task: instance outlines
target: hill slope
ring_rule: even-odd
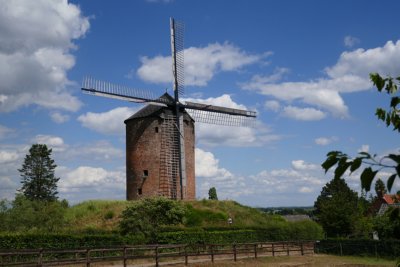
[[[183,203],[187,209],[187,213],[183,227],[230,227],[228,223],[228,217],[233,220],[232,226],[237,227],[259,227],[285,221],[280,215],[269,215],[257,209],[241,205],[233,201],[200,200],[202,201],[184,201]],[[78,204],[68,208],[66,215],[68,227],[71,231],[117,231],[121,213],[129,205],[130,201],[104,200],[90,200]]]

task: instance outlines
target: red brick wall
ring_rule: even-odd
[[[126,187],[126,196],[127,200],[132,200],[144,197],[156,196],[159,195],[159,175],[160,161],[161,141],[162,135],[161,128],[162,119],[157,116],[152,117],[133,119],[126,122]],[[195,167],[194,148],[195,141],[194,130],[194,125],[193,121],[185,120],[184,126],[187,180],[187,186],[185,199],[195,199],[195,175],[194,171]],[[147,179],[143,180],[144,169],[148,171]],[[158,126],[158,133],[154,130]],[[142,194],[138,194],[141,187]],[[178,180],[178,188],[179,186],[179,178]]]

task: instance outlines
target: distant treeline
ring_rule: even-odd
[[[315,208],[311,206],[305,207],[262,207],[256,208],[259,210],[264,212],[268,214],[285,215],[307,215],[311,217],[314,209]]]

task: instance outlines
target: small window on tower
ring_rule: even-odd
[[[155,127],[155,132],[158,133],[159,131],[158,127]]]
[[[142,195],[142,188],[139,188],[138,191],[138,195]]]
[[[148,170],[144,170],[143,173],[143,177],[148,177]]]

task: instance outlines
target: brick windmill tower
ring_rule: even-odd
[[[166,93],[160,97],[155,97],[151,91],[146,91],[129,88],[90,78],[85,78],[82,87],[84,93],[124,100],[137,103],[147,103],[147,105],[129,118],[125,120],[126,128],[126,196],[128,200],[160,195],[173,199],[195,199],[194,149],[195,139],[194,123],[199,122],[229,126],[250,126],[254,121],[256,113],[252,111],[242,110],[191,102],[181,102],[178,98],[184,94],[184,69],[183,24],[171,18],[170,22],[173,84],[174,97]]]

